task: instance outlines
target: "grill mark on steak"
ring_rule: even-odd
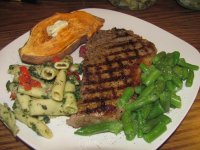
[[[87,108],[86,110],[79,112],[83,114],[84,113],[88,114],[95,113],[99,113],[104,112],[105,114],[111,112],[115,111],[116,109],[117,108],[112,105],[105,105],[103,102],[102,105],[99,106],[93,109]]]
[[[74,127],[80,127],[88,124],[93,123],[104,121],[113,120],[119,119],[121,115],[121,111],[117,106],[117,101],[122,95],[124,89],[129,86],[135,86],[140,83],[140,73],[139,64],[141,63],[150,64],[152,58],[156,53],[156,49],[153,43],[146,40],[130,31],[122,29],[118,29],[114,28],[114,29],[104,31],[100,31],[96,34],[87,42],[86,47],[86,54],[83,63],[83,76],[81,90],[81,100],[78,101],[78,112],[75,116],[73,114],[67,122],[70,125]]]
[[[123,84],[115,88],[111,87],[105,88],[104,89],[97,87],[95,89],[93,88],[88,88],[84,89],[88,91],[85,91],[81,94],[84,95],[82,96],[87,95],[86,98],[83,99],[83,103],[93,102],[100,101],[106,101],[110,99],[111,97],[115,98],[119,98],[119,97],[116,93],[115,91],[118,90],[116,91],[122,90],[128,86],[132,86],[132,82],[131,84],[129,79],[129,83],[125,84]],[[105,94],[106,96],[99,98],[98,96],[92,97],[92,95],[94,95],[99,92],[102,93],[106,93],[106,92],[110,94],[108,95]]]
[[[119,58],[119,57],[115,59],[111,60],[113,59],[111,57],[110,60],[107,61],[110,63],[116,63],[117,62],[118,63],[122,61],[131,60],[138,58],[137,56],[130,56],[127,58]],[[92,64],[86,65],[86,67],[94,67],[104,65],[106,65],[106,62],[100,62],[102,63]],[[108,64],[107,63],[107,65],[108,65]],[[88,73],[89,73],[89,72],[88,71]]]
[[[97,96],[90,98],[85,99],[87,100],[83,100],[82,104],[85,103],[98,102],[104,102],[110,100],[110,98],[115,99],[117,98],[116,94],[113,95],[113,93],[109,95],[109,97],[104,96],[106,97],[101,97]],[[113,89],[114,88],[112,88],[111,93]],[[102,91],[102,93],[103,93],[103,92]]]
[[[129,65],[129,68],[127,64],[127,66],[124,66],[121,62],[121,65],[119,62],[120,67],[109,69],[108,67],[108,70],[100,71],[95,71],[91,73],[87,73],[86,77],[82,80],[84,80],[84,84],[85,86],[90,85],[103,83],[108,82],[112,82],[110,81],[116,80],[114,81],[122,80],[126,83],[124,84],[128,84],[128,79],[132,77],[131,73],[133,72],[131,70]],[[97,78],[95,78],[96,76],[96,74],[98,74]]]
[[[80,108],[79,106],[79,111],[80,113],[84,113],[85,110],[86,112],[89,108],[90,110],[94,109],[93,113],[98,108],[99,108],[103,106],[109,105],[110,106],[115,106],[116,102],[116,100],[115,99],[111,99],[107,101],[96,101],[88,103],[82,103],[82,102],[78,104],[82,106]],[[104,113],[103,111],[102,113]]]
[[[124,59],[119,57],[119,58],[112,61],[112,60],[109,60],[109,63],[113,63],[122,61],[126,60],[137,59],[140,57],[143,57],[144,56],[152,53],[152,48],[153,50],[152,46],[148,46],[148,48],[141,47],[139,50],[134,49],[130,49],[129,47],[129,49],[119,50],[115,50],[114,52],[110,50],[114,50],[112,49],[107,49],[108,52],[106,52],[107,54],[108,60],[109,58],[111,59],[113,55],[114,56],[117,57],[117,55],[121,56],[122,57],[127,55],[128,53],[129,55],[129,57],[125,57]],[[94,67],[98,66],[105,65],[105,61],[104,61],[102,62],[101,62],[93,64],[92,63],[90,64],[91,63],[87,64],[86,68],[87,67]],[[123,49],[121,46],[120,49]],[[117,46],[116,48],[118,48]],[[110,51],[112,52],[109,52]]]
[[[102,47],[105,47],[103,48],[113,49],[117,47],[124,47],[128,45],[132,45],[135,44],[135,40],[130,39],[132,38],[131,36],[129,40],[128,37],[126,41],[123,41],[119,40],[113,41],[113,42],[108,44]]]
[[[83,90],[82,94],[96,93],[94,92],[98,91],[101,92],[113,89],[113,87],[117,89],[123,89],[127,86],[129,86],[133,85],[132,82],[131,76],[128,77],[130,78],[126,78],[124,77],[122,78],[126,80],[126,84],[119,85],[115,87],[116,86],[112,86],[112,88],[111,88],[106,84],[112,83],[110,82],[102,82],[99,84],[100,83],[93,84],[89,84],[85,85],[82,89]],[[97,86],[98,85],[100,86]]]
[[[132,55],[137,57],[138,55],[137,56],[137,51],[135,50],[129,49],[125,49],[127,50],[123,50],[109,53],[108,57],[114,55],[120,55],[125,54],[125,55],[129,54],[133,54]]]

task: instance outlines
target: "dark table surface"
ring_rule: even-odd
[[[78,1],[74,0],[69,0],[49,1],[51,0],[38,1],[38,4],[34,4],[0,0],[0,49],[8,44],[15,39],[29,30],[39,21],[45,18],[50,16],[56,12],[68,12],[79,9],[86,8],[99,8],[110,9],[126,13],[147,21],[152,23],[177,36],[186,41],[192,45],[200,51],[200,10],[199,12],[186,9],[177,4],[175,0],[158,0],[156,4],[150,8],[146,10],[140,11],[133,11],[120,9],[113,6],[106,0],[82,0]],[[177,129],[169,138],[159,149],[184,149],[195,150],[200,149],[200,92],[198,92],[196,99],[189,112],[183,121]],[[24,150],[31,149],[18,138],[14,138],[0,121],[0,149],[3,150]]]

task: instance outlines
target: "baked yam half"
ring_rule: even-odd
[[[32,28],[30,35],[28,40],[23,47],[19,49],[19,54],[23,62],[31,64],[41,64],[46,62],[52,60],[53,57],[58,57],[63,58],[65,55],[70,54],[75,50],[82,44],[86,42],[89,38],[103,26],[104,19],[98,17],[86,12],[82,11],[75,11],[70,13],[57,13],[54,15],[41,21]]]

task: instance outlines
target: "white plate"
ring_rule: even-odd
[[[53,138],[49,140],[41,137],[37,135],[30,129],[24,125],[19,122],[16,124],[21,128],[18,137],[20,138],[25,142],[32,147],[38,149],[46,150],[44,149],[53,150],[57,149],[62,150],[69,150],[74,149],[78,150],[111,149],[120,150],[122,149],[127,150],[135,148],[138,149],[155,149],[159,147],[175,130],[183,119],[189,110],[194,101],[198,91],[200,83],[200,71],[196,71],[195,74],[194,84],[193,84],[192,88],[188,88],[184,87],[178,94],[182,97],[182,109],[171,110],[168,115],[172,118],[172,123],[169,124],[167,132],[166,132],[156,140],[150,144],[146,143],[143,139],[139,139],[137,138],[133,141],[127,141],[123,133],[116,136],[109,133],[101,134],[89,137],[85,137],[74,135],[73,132],[75,131],[73,128],[66,125],[66,117],[61,117],[51,120],[51,122],[48,126],[52,129],[54,136]],[[198,51],[193,47],[184,41],[173,35],[165,31],[158,27],[140,19],[128,15],[113,11],[109,10],[101,9],[83,9],[86,11],[105,19],[105,23],[102,29],[110,29],[114,27],[129,29],[133,30],[137,34],[141,35],[145,38],[151,41],[155,44],[159,51],[163,51],[170,52],[176,50],[180,51],[182,57],[184,57],[189,62],[200,66],[200,55]],[[0,51],[0,103],[7,102],[11,107],[12,103],[9,98],[9,95],[6,90],[5,84],[11,77],[7,74],[7,70],[10,64],[21,63],[20,59],[18,55],[18,49],[23,46],[26,41],[28,37],[29,33],[26,33],[8,45]],[[73,53],[74,60],[78,62],[81,60],[78,56],[78,50]]]

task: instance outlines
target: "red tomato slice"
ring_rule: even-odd
[[[20,76],[18,77],[19,83],[22,87],[23,86],[25,90],[31,90],[32,87],[41,87],[41,83],[39,81],[32,79],[31,80],[31,75],[30,75],[27,67],[25,66],[21,66],[20,69]]]
[[[24,75],[29,75],[29,74],[28,70],[26,66],[21,66],[20,69],[20,73]]]
[[[41,87],[41,83],[39,81],[31,79],[31,83],[30,83],[32,87]]]

